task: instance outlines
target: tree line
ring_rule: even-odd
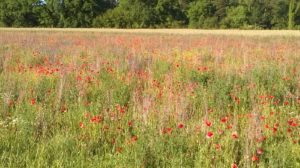
[[[251,29],[300,29],[300,0],[0,0],[0,27],[65,27],[101,27],[124,28],[198,28],[207,29],[228,28]]]

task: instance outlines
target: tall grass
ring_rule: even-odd
[[[300,39],[296,37],[254,37],[211,35],[192,36],[153,34],[127,34],[64,32],[18,32],[2,31],[0,42],[0,123],[0,167],[218,167],[300,167],[299,129],[300,105],[300,73],[299,69],[300,59]]]

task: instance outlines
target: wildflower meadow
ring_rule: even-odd
[[[192,35],[153,33],[127,33],[55,31],[8,31],[0,30],[0,167],[6,168],[11,167],[81,167],[154,168],[159,167],[234,168],[300,168],[300,38],[291,36],[264,36],[222,35],[206,34]]]

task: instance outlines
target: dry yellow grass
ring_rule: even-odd
[[[217,35],[228,35],[249,36],[289,36],[300,37],[300,31],[296,30],[211,30],[189,29],[110,29],[82,28],[0,28],[0,32],[11,31],[45,31],[66,32],[64,31],[73,32],[90,32],[111,33],[131,33],[152,34],[170,34],[191,35],[200,35],[204,34]]]

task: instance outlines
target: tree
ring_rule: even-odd
[[[118,5],[117,7],[112,10],[110,10],[102,16],[99,16],[95,19],[94,24],[95,27],[108,27],[129,28],[139,28],[154,27],[158,24],[158,19],[157,14],[155,8],[157,2],[153,0],[121,0]]]
[[[100,27],[135,28],[155,28],[159,27],[170,28],[174,27],[209,28],[231,28],[278,29],[300,29],[300,0],[0,0],[0,26],[19,27],[91,27],[91,26]]]
[[[271,21],[272,25],[272,29],[283,29],[287,28],[288,22],[287,23],[288,17],[288,13],[287,15],[289,8],[289,2],[286,0],[273,0],[272,4],[272,14],[273,16]]]
[[[61,10],[61,4],[56,0],[45,0],[45,2],[42,7],[42,9],[40,13],[39,22],[40,26],[47,27],[57,27],[59,22]]]
[[[40,20],[40,24],[49,27],[90,27],[92,24],[94,18],[103,13],[108,9],[113,8],[116,2],[117,1],[101,0],[48,0],[44,0],[45,4],[43,8],[43,12],[41,12]]]
[[[244,26],[248,24],[247,15],[247,9],[243,6],[239,5],[241,6],[233,7],[228,7],[226,11],[227,15],[222,22],[226,29],[227,28],[241,28],[246,27]]]
[[[297,12],[299,11],[300,5],[300,0],[298,3],[297,0],[290,0],[289,4],[288,21],[288,29],[293,29],[295,25],[295,16],[297,16]]]
[[[273,17],[272,10],[272,0],[247,0],[248,12],[249,24],[254,26],[254,28],[271,29],[272,27],[272,15]]]
[[[41,8],[42,4],[43,3],[39,0],[25,0],[27,1],[21,0],[13,0],[15,1],[9,0],[2,0],[0,3],[0,22],[5,26],[23,27],[27,27],[38,26],[39,8]]]
[[[214,14],[217,18],[218,16],[218,21],[221,21],[225,16],[226,18],[227,7],[229,7],[229,0],[214,0],[212,1],[216,9],[215,14]]]
[[[209,0],[199,0],[191,3],[191,6],[188,12],[189,23],[189,27],[194,28],[216,28],[218,19],[215,15],[216,9],[213,3]]]
[[[158,2],[156,6],[157,15],[159,18],[159,25],[163,27],[181,27],[187,24],[188,23],[188,19],[186,15],[187,3],[187,1],[179,0],[158,0]]]

